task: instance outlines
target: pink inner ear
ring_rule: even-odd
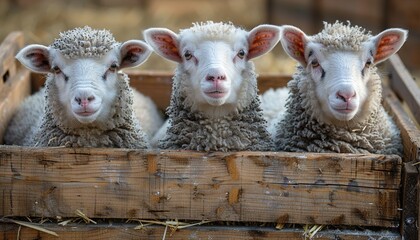
[[[142,51],[144,50],[140,47],[133,45],[134,46],[129,46],[128,49],[129,52],[137,54],[144,52]]]
[[[249,50],[249,54],[248,58],[252,58],[256,56],[260,53],[265,53],[271,46],[271,40],[275,37],[275,33],[273,31],[269,31],[265,30],[267,31],[260,31],[256,33],[254,38],[250,45]]]
[[[375,61],[378,61],[387,57],[394,52],[394,44],[398,42],[400,40],[400,36],[396,34],[391,34],[381,38],[379,42],[377,47],[377,51],[375,55]]]
[[[285,38],[289,44],[288,45],[288,49],[291,55],[292,55],[296,58],[304,60],[304,50],[303,35],[302,33],[289,31],[284,34],[284,36]]]
[[[172,58],[181,60],[181,58],[178,51],[178,48],[175,43],[173,39],[169,36],[165,34],[154,34],[152,37],[154,41],[159,47],[159,49],[163,54]]]
[[[38,68],[42,68],[46,70],[50,70],[47,68],[49,67],[49,63],[42,51],[35,51],[26,55],[26,58],[32,59],[31,60],[34,66]]]

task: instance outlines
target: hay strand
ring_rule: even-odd
[[[87,217],[83,212],[78,209],[75,211],[76,215],[77,215],[85,221],[85,223],[91,223],[89,222],[96,224],[98,223],[93,220]]]
[[[33,223],[25,222],[12,219],[8,219],[2,218],[5,220],[9,222],[10,222],[23,226],[36,230],[42,232],[58,237],[60,236],[58,234],[54,232],[41,227]]]

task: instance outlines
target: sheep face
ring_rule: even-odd
[[[243,73],[248,67],[248,61],[269,51],[276,45],[279,40],[280,31],[278,27],[267,25],[258,26],[249,32],[235,27],[229,24],[217,23],[209,23],[195,26],[189,29],[182,30],[179,35],[167,29],[149,29],[144,32],[146,41],[150,44],[157,54],[167,59],[175,61],[180,64],[179,68],[188,75],[187,82],[181,83],[189,90],[187,94],[190,102],[199,111],[204,112],[215,107],[230,106],[236,107],[243,87]]]
[[[57,49],[40,45],[31,45],[24,48],[18,53],[17,58],[26,66],[33,71],[43,73],[48,73],[54,83],[60,104],[67,114],[66,118],[68,122],[76,125],[97,122],[106,122],[112,112],[111,110],[115,99],[119,93],[117,92],[118,70],[124,68],[138,65],[145,61],[151,52],[146,44],[140,41],[130,41],[121,45],[117,44],[115,48],[109,51],[100,57],[81,57],[69,58],[65,56]]]
[[[336,119],[340,121],[347,121],[352,119],[360,110],[360,106],[365,102],[368,95],[368,82],[370,78],[370,68],[372,60],[364,54],[366,52],[328,52],[322,51],[322,46],[313,45],[312,51],[308,55],[308,63],[306,69],[314,84],[316,96],[319,102],[323,112],[328,119]]]
[[[240,50],[233,49],[229,43],[221,41],[203,41],[196,44],[186,43],[181,43],[181,51],[183,54],[183,66],[187,73],[191,76],[189,84],[192,88],[191,93],[193,97],[193,101],[199,104],[208,104],[214,106],[219,106],[225,104],[230,104],[235,103],[240,86],[241,73],[245,67],[243,56],[239,58],[240,52],[244,55],[243,44],[239,46]]]
[[[406,38],[406,30],[394,29],[387,30],[375,36],[367,36],[356,46],[350,47],[339,40],[334,40],[329,46],[327,42],[318,41],[315,36],[307,36],[300,30],[291,26],[284,26],[282,34],[282,44],[284,49],[290,56],[298,61],[304,69],[304,73],[309,82],[307,89],[301,90],[307,92],[313,91],[314,99],[310,104],[314,115],[322,121],[329,123],[338,123],[353,120],[361,116],[367,115],[365,109],[372,89],[371,76],[376,70],[375,65],[385,60],[400,49]],[[335,39],[340,38],[338,34]],[[338,48],[337,45],[342,44]]]

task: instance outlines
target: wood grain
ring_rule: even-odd
[[[402,185],[402,187],[404,194],[402,198],[402,207],[404,210],[402,213],[402,220],[401,233],[405,240],[411,240],[418,239],[418,230],[416,224],[418,221],[418,214],[419,210],[418,201],[418,190],[417,188],[419,180],[419,174],[418,169],[410,163],[404,163]]]
[[[29,79],[30,75],[28,70],[20,68],[20,69],[17,73],[10,77],[9,81],[14,84],[7,84],[3,85],[3,89],[1,89],[0,94],[0,144],[4,143],[3,142],[3,137],[6,129],[10,120],[22,101],[30,94],[30,83]]]
[[[167,229],[166,238],[163,238],[165,231],[165,227],[161,226],[147,226],[140,230],[133,229],[140,224],[123,224],[117,223],[93,225],[77,224],[70,224],[64,227],[58,226],[55,224],[52,223],[48,224],[43,224],[40,226],[58,234],[60,238],[22,226],[19,232],[19,226],[12,224],[0,224],[0,236],[4,239],[17,239],[18,231],[21,240],[32,239],[52,240],[61,239],[73,240],[86,239],[92,240],[113,239],[137,240],[138,239],[169,239],[174,240],[197,239],[237,240],[260,239],[275,239],[302,240],[304,232],[302,228],[289,228],[277,230],[272,227],[250,226],[199,226],[176,230]],[[339,239],[342,240],[362,240],[381,239],[400,240],[401,236],[396,231],[384,230],[373,231],[367,230],[344,230],[322,230],[315,235],[314,239],[321,240]]]
[[[413,78],[404,65],[402,61],[399,56],[396,54],[389,58],[390,64],[391,77],[390,80],[390,85],[392,89],[397,95],[399,98],[404,100],[407,104],[415,118],[420,125],[420,90],[417,84],[415,83]]]
[[[16,216],[75,217],[75,211],[79,209],[91,218],[125,218],[202,220],[268,222],[276,222],[279,217],[288,214],[288,223],[332,224],[386,226],[397,226],[400,218],[399,187],[401,179],[401,160],[398,156],[335,154],[311,154],[266,152],[204,153],[184,151],[148,151],[117,149],[87,149],[2,147],[0,155],[0,185],[2,185],[0,215]]]
[[[0,47],[0,90],[2,90],[3,86],[7,83],[9,78],[13,77],[15,75],[18,62],[15,60],[15,56],[19,49],[23,46],[24,42],[23,33],[21,32],[11,32],[5,39],[1,44]]]
[[[394,118],[396,123],[400,130],[403,143],[404,152],[403,159],[404,162],[416,162],[420,160],[420,131],[417,127],[413,122],[413,121],[404,110],[401,103],[392,91],[388,88],[384,88],[384,106],[388,113]]]

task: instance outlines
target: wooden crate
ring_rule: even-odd
[[[0,239],[31,239],[36,238],[55,239],[55,236],[10,222],[14,219],[49,220],[39,226],[56,232],[62,239],[102,239],[106,237],[116,239],[161,239],[165,233],[168,239],[302,239],[304,224],[329,225],[316,235],[316,239],[367,239],[383,237],[390,239],[418,239],[418,170],[414,163],[419,162],[420,142],[420,132],[401,104],[406,103],[414,114],[416,121],[420,123],[419,106],[419,90],[396,55],[386,67],[391,71],[390,88],[385,88],[384,103],[395,119],[402,132],[405,152],[403,158],[394,155],[294,153],[278,152],[210,152],[118,149],[78,148],[34,148],[0,145]],[[0,83],[0,137],[4,132],[6,124],[21,101],[42,84],[44,77],[29,72],[14,59],[17,50],[23,46],[23,34],[16,32],[10,34],[0,47],[0,73],[3,79]],[[131,84],[154,99],[160,109],[165,109],[169,102],[171,86],[171,73],[130,71]],[[204,226],[195,226],[172,232],[163,226],[155,225],[136,230],[139,220],[154,220],[162,222],[173,220],[193,223],[205,220],[212,222]],[[284,86],[291,77],[280,75],[264,75],[259,78],[259,87],[262,92],[271,87]],[[77,209],[99,224],[74,223],[63,226],[57,225],[58,220],[77,219]],[[286,224],[283,230],[274,229],[277,224]]]

